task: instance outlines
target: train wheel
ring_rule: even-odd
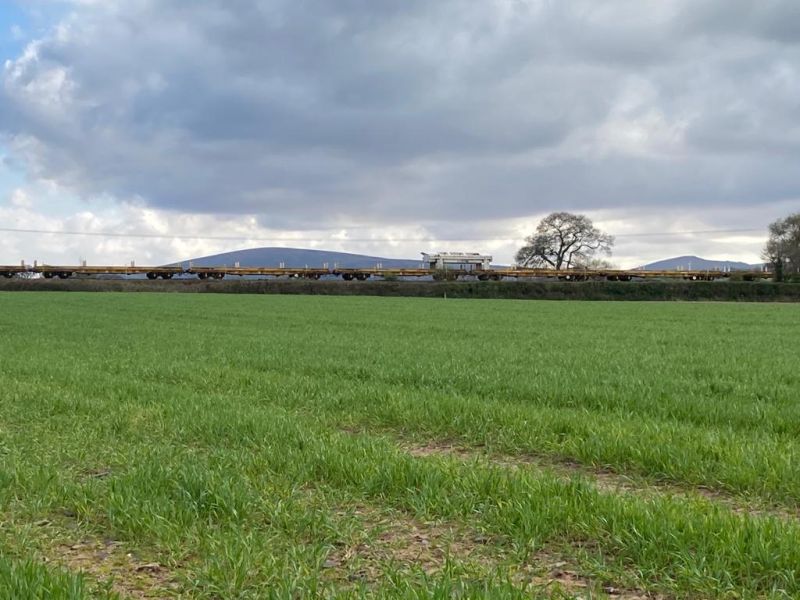
[[[198,278],[201,280],[205,280],[208,276],[208,275],[209,274],[205,273],[200,272],[202,273],[197,273]]]
[[[60,279],[66,279],[70,277],[71,275],[71,273],[67,272],[61,272],[57,274]]]
[[[162,273],[161,275],[162,279],[167,280],[172,279],[173,275],[172,273]]]
[[[152,280],[156,279],[157,278],[157,274],[153,272],[147,272],[146,275],[147,279]]]
[[[353,277],[353,275],[349,273],[343,273],[342,275],[342,279],[345,281],[352,281]]]
[[[13,276],[13,274],[9,272],[3,272],[2,275],[3,277],[8,278],[12,278]]]

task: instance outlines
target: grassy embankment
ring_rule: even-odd
[[[180,594],[200,598],[317,595],[409,597],[510,597],[594,595],[618,597],[800,597],[800,370],[800,308],[795,305],[583,303],[206,295],[2,294],[0,309],[0,596],[66,598]]]

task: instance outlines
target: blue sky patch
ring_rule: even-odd
[[[4,63],[6,60],[16,58],[21,52],[30,37],[30,30],[31,22],[27,13],[17,2],[8,1],[0,4],[0,63]]]

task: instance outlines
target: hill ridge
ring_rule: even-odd
[[[311,249],[284,247],[260,247],[240,250],[205,256],[180,261],[172,264],[187,264],[191,262],[194,266],[232,266],[237,263],[242,267],[278,267],[282,262],[287,268],[314,267],[322,267],[326,262],[331,268],[335,265],[351,268],[374,268],[378,263],[387,268],[415,268],[420,266],[421,260],[397,259],[345,252]]]
[[[347,268],[373,268],[379,264],[386,268],[419,268],[422,260],[414,259],[390,258],[349,252],[302,248],[270,246],[237,250],[178,261],[171,265],[188,265],[213,267],[218,266],[233,266],[237,263],[243,267],[279,267],[282,262],[286,268],[300,268],[305,267],[320,268],[327,263],[330,268],[337,266]],[[705,259],[696,255],[682,255],[652,262],[633,268],[635,270],[761,270],[762,264],[750,264],[738,261]]]

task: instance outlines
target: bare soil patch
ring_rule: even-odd
[[[112,540],[84,539],[75,543],[62,542],[52,548],[46,555],[47,561],[75,572],[82,572],[90,580],[108,588],[123,598],[142,599],[163,598],[176,595],[179,589],[179,585],[168,568],[156,562],[148,562],[140,559],[121,542]]]
[[[383,510],[370,506],[361,505],[339,511],[340,518],[357,520],[360,527],[355,535],[333,547],[323,565],[327,580],[340,586],[374,585],[384,580],[387,571],[411,572],[418,570],[431,577],[447,569],[449,560],[456,560],[470,572],[483,577],[497,577],[499,573],[515,585],[535,591],[546,592],[576,598],[593,598],[601,595],[628,600],[640,600],[657,597],[643,592],[605,584],[581,575],[579,569],[561,556],[542,551],[522,561],[503,546],[503,540],[455,523],[423,521],[403,512]]]

